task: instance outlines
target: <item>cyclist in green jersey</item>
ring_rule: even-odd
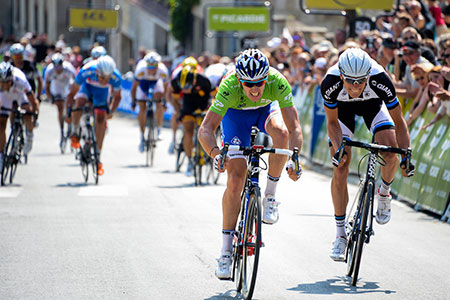
[[[229,72],[222,81],[215,99],[208,112],[200,128],[198,136],[201,143],[206,152],[214,159],[215,168],[220,172],[227,170],[228,177],[227,186],[222,199],[223,215],[223,227],[222,231],[223,241],[222,252],[215,275],[220,279],[228,279],[231,275],[231,261],[232,241],[235,228],[240,209],[240,198],[247,174],[247,162],[241,151],[229,151],[227,157],[223,158],[214,134],[220,123],[223,142],[233,145],[250,146],[251,126],[257,126],[259,130],[270,135],[273,141],[273,148],[302,148],[302,133],[297,112],[293,102],[291,88],[285,77],[276,70],[270,67],[267,57],[260,51],[256,49],[248,49],[241,53],[235,66],[235,70]],[[263,221],[268,224],[275,224],[278,220],[278,203],[275,199],[276,186],[286,162],[286,156],[271,154],[269,158],[268,178],[263,201]],[[299,179],[301,172],[295,172],[290,162],[288,168],[288,176],[295,181]],[[221,160],[224,159],[224,168],[220,169]]]

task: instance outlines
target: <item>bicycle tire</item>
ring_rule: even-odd
[[[195,138],[195,153],[193,161],[194,165],[194,170],[195,186],[197,186],[201,185],[202,181],[202,169],[205,162],[204,161],[204,156],[202,159],[202,154],[203,150],[197,138]]]
[[[88,181],[89,176],[88,163],[88,157],[89,153],[86,153],[86,150],[82,148],[81,150],[80,148],[80,163],[82,171],[83,178],[84,178],[86,184]]]
[[[14,135],[12,130],[9,136],[8,140],[4,149],[3,162],[1,177],[1,183],[2,187],[7,181],[8,176],[12,158],[13,153],[12,152],[14,148],[13,145],[13,139]]]
[[[355,199],[357,206],[353,212],[352,208],[349,212],[349,218],[353,218],[353,220],[346,219],[346,222],[351,228],[350,232],[348,232],[348,243],[346,251],[347,272],[347,276],[352,276],[354,268],[355,256],[356,258],[355,252],[356,246],[355,248],[355,243],[358,235],[356,230],[354,229],[355,225],[360,223],[360,216],[361,218],[360,210],[361,212],[360,205],[365,200],[361,197],[365,196],[366,184],[360,184],[358,191],[355,197]],[[353,208],[354,203],[351,207]],[[350,225],[351,221],[353,223]]]
[[[352,285],[355,287],[358,279],[359,270],[362,257],[362,253],[365,240],[366,242],[366,227],[369,213],[369,209],[372,201],[370,197],[373,197],[374,183],[371,179],[367,185],[366,193],[364,194],[364,198],[362,210],[361,220],[360,233],[357,240],[356,244],[355,255],[354,269],[352,279]]]
[[[261,216],[261,195],[259,187],[254,187],[251,191],[249,197],[246,222],[243,238],[243,246],[241,274],[240,276],[242,281],[241,293],[245,300],[249,300],[252,298],[256,283],[261,243],[261,227],[262,223]]]
[[[146,166],[148,166],[153,167],[154,160],[155,142],[156,144],[155,135],[155,130],[154,121],[152,117],[148,120],[148,127],[146,145]]]
[[[186,155],[184,151],[183,140],[184,142],[184,135],[179,144],[176,145],[176,152],[177,156],[176,161],[176,172],[179,172],[184,161],[186,157]]]
[[[91,142],[92,140],[91,147],[91,151],[90,155],[91,159],[90,159],[92,167],[93,172],[93,176],[95,184],[97,185],[99,180],[98,168],[99,160],[99,154],[98,147],[95,136],[95,128],[91,126],[90,130],[91,130],[90,136],[91,134]]]

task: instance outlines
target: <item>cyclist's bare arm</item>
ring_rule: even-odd
[[[300,151],[302,147],[303,140],[302,131],[298,117],[297,109],[293,106],[291,107],[282,108],[281,111],[283,118],[289,132],[289,148],[292,150],[296,146]]]
[[[50,81],[46,81],[45,86],[45,91],[46,93],[48,98],[51,99],[53,98],[53,95],[51,94],[50,87],[51,82]]]
[[[65,108],[73,106],[74,102],[74,97],[80,88],[80,85],[76,84],[78,83],[73,83],[70,89],[69,93],[67,97],[67,107]]]
[[[43,87],[43,81],[41,76],[37,76],[36,81],[37,79],[37,97],[40,97],[41,93],[42,95]]]
[[[39,103],[33,92],[32,91],[27,94],[27,96],[28,100],[32,107],[34,113],[35,112],[39,112]]]
[[[213,158],[220,153],[219,145],[217,145],[216,140],[215,133],[222,120],[222,116],[212,111],[208,111],[203,121],[198,133],[198,137],[201,144],[206,153],[208,153]]]
[[[409,147],[410,145],[410,141],[408,129],[407,124],[404,118],[402,112],[401,107],[399,104],[398,106],[391,110],[389,110],[390,115],[392,118],[394,122],[395,126],[395,130],[397,142],[399,147],[405,149]]]
[[[133,105],[133,106],[137,105],[135,104],[136,100],[136,94],[137,88],[139,84],[139,81],[135,80],[134,79],[133,84],[131,90],[131,97]]]
[[[113,100],[111,104],[110,111],[111,116],[116,110],[119,105],[119,104],[121,100],[121,91],[119,90],[115,90],[113,94]]]
[[[342,138],[342,132],[339,124],[338,117],[338,109],[330,109],[325,106],[324,108],[326,113],[328,135],[331,141],[334,150],[333,152],[337,151],[337,150],[340,146]]]

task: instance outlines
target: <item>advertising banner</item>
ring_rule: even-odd
[[[114,29],[118,27],[119,14],[118,10],[110,9],[98,9],[76,8],[70,8],[69,16],[70,20],[69,26],[75,28],[87,28],[110,29]]]
[[[320,85],[314,88],[314,98],[312,112],[313,112],[312,123],[311,142],[310,153],[311,158],[314,153],[315,147],[318,137],[320,131],[324,122],[326,115],[324,108],[323,99],[320,89]]]
[[[385,10],[390,11],[393,7],[394,0],[379,0],[375,1],[371,0],[305,0],[306,6],[311,9],[341,10],[358,8],[362,9]]]
[[[247,6],[243,7],[210,7],[207,9],[208,29],[210,31],[260,31],[265,32],[270,30],[270,7],[262,6]]]

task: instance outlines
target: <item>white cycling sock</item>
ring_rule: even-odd
[[[222,247],[222,255],[226,253],[224,252],[232,252],[232,243],[235,230],[228,230],[222,229],[223,244]]]
[[[345,219],[346,215],[344,214],[343,216],[339,216],[335,215],[336,229],[336,238],[342,237],[346,237],[345,228]]]
[[[278,181],[279,181],[280,177],[275,177],[271,176],[268,174],[267,178],[267,182],[266,186],[265,193],[266,196],[270,194],[271,195],[275,195]]]
[[[380,195],[381,195],[385,196],[390,194],[390,187],[392,183],[392,182],[389,183],[385,182],[382,178],[382,180],[379,191]]]

